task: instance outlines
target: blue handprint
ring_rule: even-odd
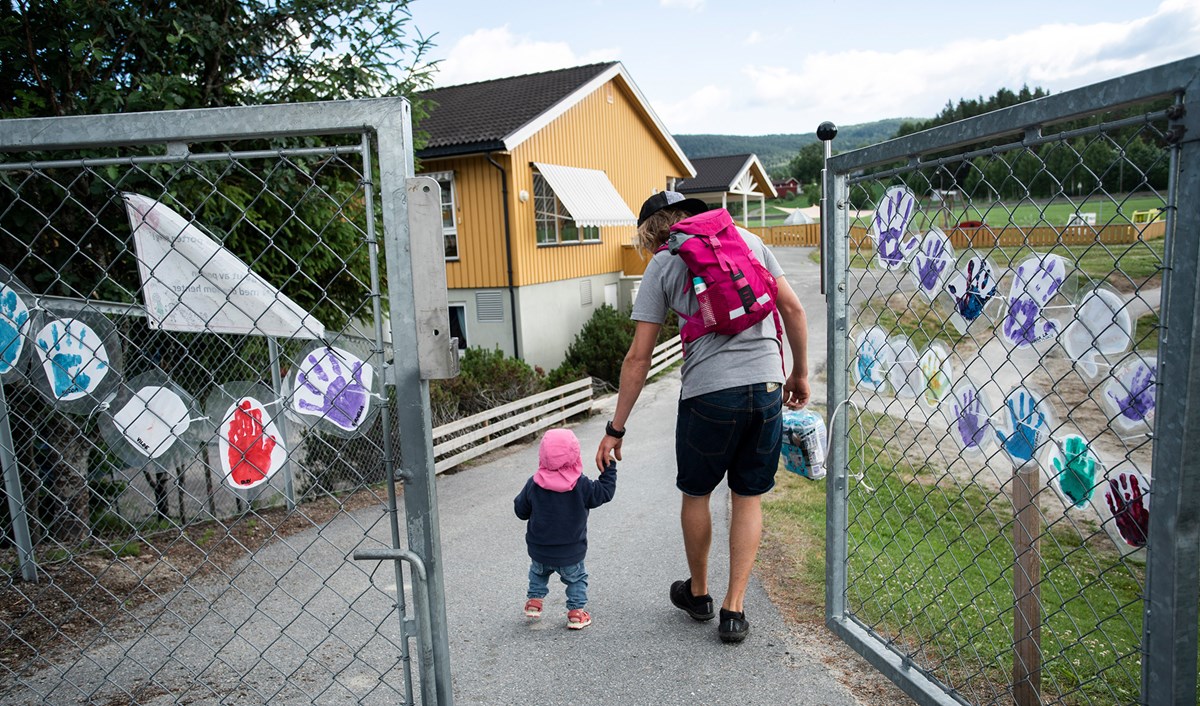
[[[1008,396],[1006,402],[1009,412],[1010,426],[1013,431],[1011,435],[1005,435],[1002,430],[996,428],[995,433],[1003,448],[1014,462],[1023,463],[1031,460],[1037,447],[1045,440],[1046,415],[1038,409],[1038,400],[1023,388],[1019,388]]]
[[[980,316],[988,302],[995,296],[999,283],[994,277],[990,264],[982,258],[972,257],[967,262],[965,273],[960,273],[947,286],[947,290],[955,300],[955,308],[962,318],[969,323]]]
[[[877,328],[872,328],[864,333],[859,337],[857,347],[858,351],[856,363],[856,370],[859,384],[875,389],[881,387],[884,383],[891,360],[884,360],[891,352],[887,345],[886,336],[882,330]]]
[[[4,285],[0,290],[0,375],[9,372],[17,362],[23,349],[25,340],[25,326],[29,318],[28,308],[15,291]]]
[[[69,318],[55,320],[42,328],[36,339],[43,361],[43,367],[55,399],[66,401],[82,397],[94,391],[108,371],[107,351],[90,327],[81,321]]]
[[[874,379],[874,372],[877,361],[877,351],[873,343],[869,340],[864,340],[859,352],[857,360],[859,378],[863,381],[870,381]]]
[[[308,374],[303,369],[298,373],[297,381],[307,392],[308,399],[301,398],[297,400],[297,409],[307,412],[314,412],[330,421],[339,427],[348,431],[356,428],[362,420],[368,407],[370,394],[363,382],[364,372],[364,363],[350,356],[354,361],[350,367],[348,381],[339,359],[339,355],[334,349],[324,348],[320,357],[315,353],[308,355],[307,360],[310,366]],[[322,364],[322,360],[328,361],[329,371]]]
[[[900,266],[908,255],[917,245],[916,238],[903,239],[906,233],[907,226],[912,216],[916,201],[911,191],[904,187],[891,187],[886,192],[883,201],[876,210],[873,225],[879,261],[885,268],[894,269]]]

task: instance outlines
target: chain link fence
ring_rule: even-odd
[[[830,159],[826,186],[836,203],[827,234],[831,291],[830,407],[835,407],[829,509],[829,625],[922,704],[1156,704],[1196,702],[1197,573],[1194,548],[1195,487],[1173,461],[1195,449],[1188,402],[1192,373],[1196,250],[1179,239],[1195,240],[1196,133],[1183,131],[1200,64],[1193,60],[986,115]]]
[[[411,175],[411,158],[378,143],[407,144],[407,103],[392,101],[36,121],[9,121],[0,170],[0,374],[0,445],[5,481],[4,545],[0,549],[0,701],[7,703],[414,703],[414,683],[421,684],[427,704],[437,700],[427,568],[437,557],[400,550],[394,478],[417,475],[399,468],[400,431],[427,428],[427,419],[409,420],[384,380],[392,363],[392,320],[412,321],[411,310],[385,319],[385,265],[404,269],[384,258],[381,173]],[[383,549],[394,569],[349,560]],[[420,681],[413,676],[410,638],[421,636]],[[416,362],[416,345],[407,339],[399,354]],[[419,466],[422,442],[410,454]]]

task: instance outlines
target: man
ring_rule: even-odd
[[[776,304],[793,360],[793,370],[785,377],[774,315],[734,335],[707,334],[686,346],[676,430],[677,487],[682,491],[681,522],[690,577],[671,585],[670,601],[698,621],[715,617],[707,583],[712,527],[709,498],[726,474],[732,498],[729,581],[720,612],[718,634],[723,642],[740,642],[750,633],[744,610],[744,598],[762,532],[761,496],[773,487],[782,443],[781,407],[800,408],[808,402],[806,313],[774,256],[754,234],[738,229],[753,255],[773,274],[778,286]],[[602,470],[612,457],[620,461],[626,422],[646,381],[657,336],[669,309],[695,317],[699,308],[689,270],[681,257],[659,250],[678,221],[707,211],[705,203],[667,190],[651,196],[641,207],[638,224],[638,246],[653,255],[644,275],[631,316],[637,323],[634,338],[623,364],[616,410],[596,453],[596,466]]]

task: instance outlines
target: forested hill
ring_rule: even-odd
[[[815,131],[801,134],[779,134],[751,136],[701,134],[678,134],[673,136],[689,159],[745,153],[755,153],[769,172],[781,171],[798,152],[803,145],[817,141]],[[884,141],[895,136],[900,124],[912,118],[895,118],[855,125],[839,126],[835,146],[839,152]]]

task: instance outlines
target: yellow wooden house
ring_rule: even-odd
[[[696,172],[619,61],[435,89],[422,94],[436,104],[416,128],[429,136],[418,156],[418,173],[436,178],[442,186],[443,225],[452,332],[466,346],[497,348],[548,370],[560,364],[570,343],[598,306],[628,307],[632,279],[622,277],[622,255],[635,234],[636,211],[647,197]]]

